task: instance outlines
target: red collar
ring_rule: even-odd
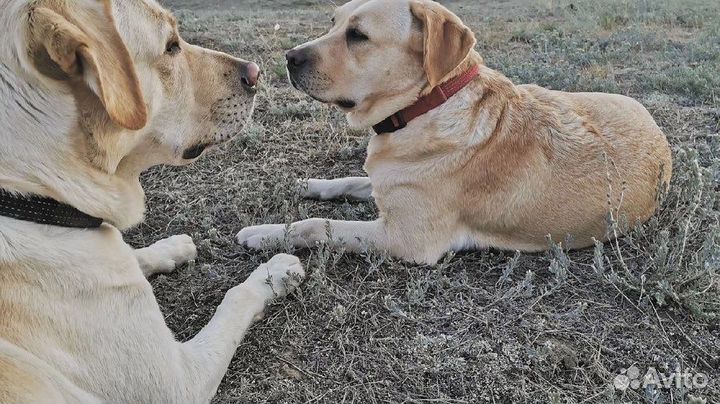
[[[412,120],[438,107],[443,104],[450,98],[470,83],[475,78],[479,75],[479,66],[475,65],[464,73],[436,87],[428,94],[418,99],[414,104],[399,111],[373,126],[373,130],[378,134],[391,133],[403,128]]]

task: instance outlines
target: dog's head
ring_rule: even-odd
[[[0,21],[13,23],[8,32],[9,45],[0,46],[3,82],[19,108],[8,101],[9,109],[0,126],[13,126],[13,120],[21,123],[13,129],[20,133],[8,139],[2,138],[4,148],[14,148],[15,155],[3,156],[9,166],[14,159],[36,164],[51,165],[61,176],[77,182],[81,176],[91,177],[95,184],[84,184],[83,190],[106,187],[96,192],[143,195],[137,177],[141,171],[158,164],[183,165],[195,160],[207,148],[224,142],[240,131],[251,116],[254,104],[255,88],[260,72],[257,65],[228,55],[186,43],[180,36],[175,18],[154,0],[0,0]],[[53,178],[32,178],[38,170],[33,173],[14,173],[14,181],[29,179],[28,192],[42,192],[114,222],[121,227],[139,219],[135,214],[132,220],[113,219],[99,207],[86,207],[83,199],[98,199],[96,195],[73,196],[72,185],[60,184]],[[17,163],[10,171],[19,170]],[[56,154],[62,161],[54,161]],[[39,148],[27,147],[33,143]]]
[[[65,2],[47,0],[34,2],[29,11],[29,50],[33,65],[48,78],[69,84],[75,94],[83,127],[92,133],[135,131],[136,142],[128,147],[143,143],[164,157],[147,164],[171,163],[181,164],[199,156],[204,148],[227,140],[240,129],[252,112],[256,81],[260,72],[257,65],[217,52],[191,45],[183,41],[179,34],[176,19],[153,0],[126,0],[118,1],[80,0]],[[106,148],[99,144],[98,153],[119,151]],[[141,150],[147,155],[147,147]]]
[[[351,126],[370,126],[412,103],[422,93],[447,80],[470,54],[475,42],[474,34],[451,12],[436,2],[427,0],[354,0],[336,9],[330,30],[326,35],[297,47],[287,53],[288,74],[293,85],[319,101],[334,104],[346,112]]]

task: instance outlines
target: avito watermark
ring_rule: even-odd
[[[686,370],[684,371],[677,367],[674,372],[665,373],[657,371],[654,367],[649,367],[643,375],[637,366],[632,366],[627,369],[622,369],[620,373],[613,379],[613,385],[617,390],[624,391],[629,388],[634,389],[645,388],[649,386],[654,386],[660,389],[679,389],[683,388],[688,390],[697,389],[702,389],[708,386],[710,381],[707,375],[703,373],[692,373]]]

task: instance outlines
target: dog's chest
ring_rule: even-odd
[[[417,165],[412,159],[408,159],[407,149],[391,135],[386,134],[373,137],[368,144],[367,155],[364,168],[374,187],[407,181],[410,178],[418,178]]]
[[[364,168],[370,179],[374,189],[383,185],[392,186],[392,185],[413,183],[418,185],[434,183],[440,179],[447,182],[453,179],[449,174],[459,162],[462,152],[455,142],[443,140],[420,132],[414,134],[404,135],[389,134],[374,136],[368,144],[367,155]]]

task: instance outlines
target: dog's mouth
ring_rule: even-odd
[[[342,109],[346,110],[350,110],[356,107],[356,102],[351,100],[345,99],[339,99],[334,102],[334,104],[335,104]]]
[[[228,102],[225,99],[225,103],[215,107],[223,114],[214,118],[222,123],[216,123],[214,130],[215,130],[213,138],[204,137],[203,142],[194,144],[182,151],[182,159],[186,160],[185,164],[200,157],[206,150],[220,146],[228,142],[243,130],[248,124],[251,121],[255,106],[255,97],[251,97],[249,107],[245,104],[238,110],[238,105],[232,102],[240,102],[235,100]]]
[[[294,88],[298,90],[303,91],[298,85],[292,73],[288,70],[288,77],[291,84]]]
[[[183,154],[182,158],[186,160],[191,160],[197,158],[202,155],[202,153],[211,145],[209,144],[200,144],[195,146],[194,146],[187,149],[183,152]]]
[[[319,97],[308,92],[293,83],[293,84],[297,89],[302,91],[309,96],[315,100],[324,104],[331,104],[335,105],[344,111],[349,112],[356,107],[357,103],[354,101],[346,99],[340,99],[332,101]]]
[[[305,93],[315,100],[325,104],[332,104],[337,106],[343,110],[347,112],[353,109],[357,106],[356,102],[352,100],[343,98],[332,100],[324,99],[309,92],[302,83],[298,81],[294,74],[288,69],[288,77],[291,84],[294,88]]]

